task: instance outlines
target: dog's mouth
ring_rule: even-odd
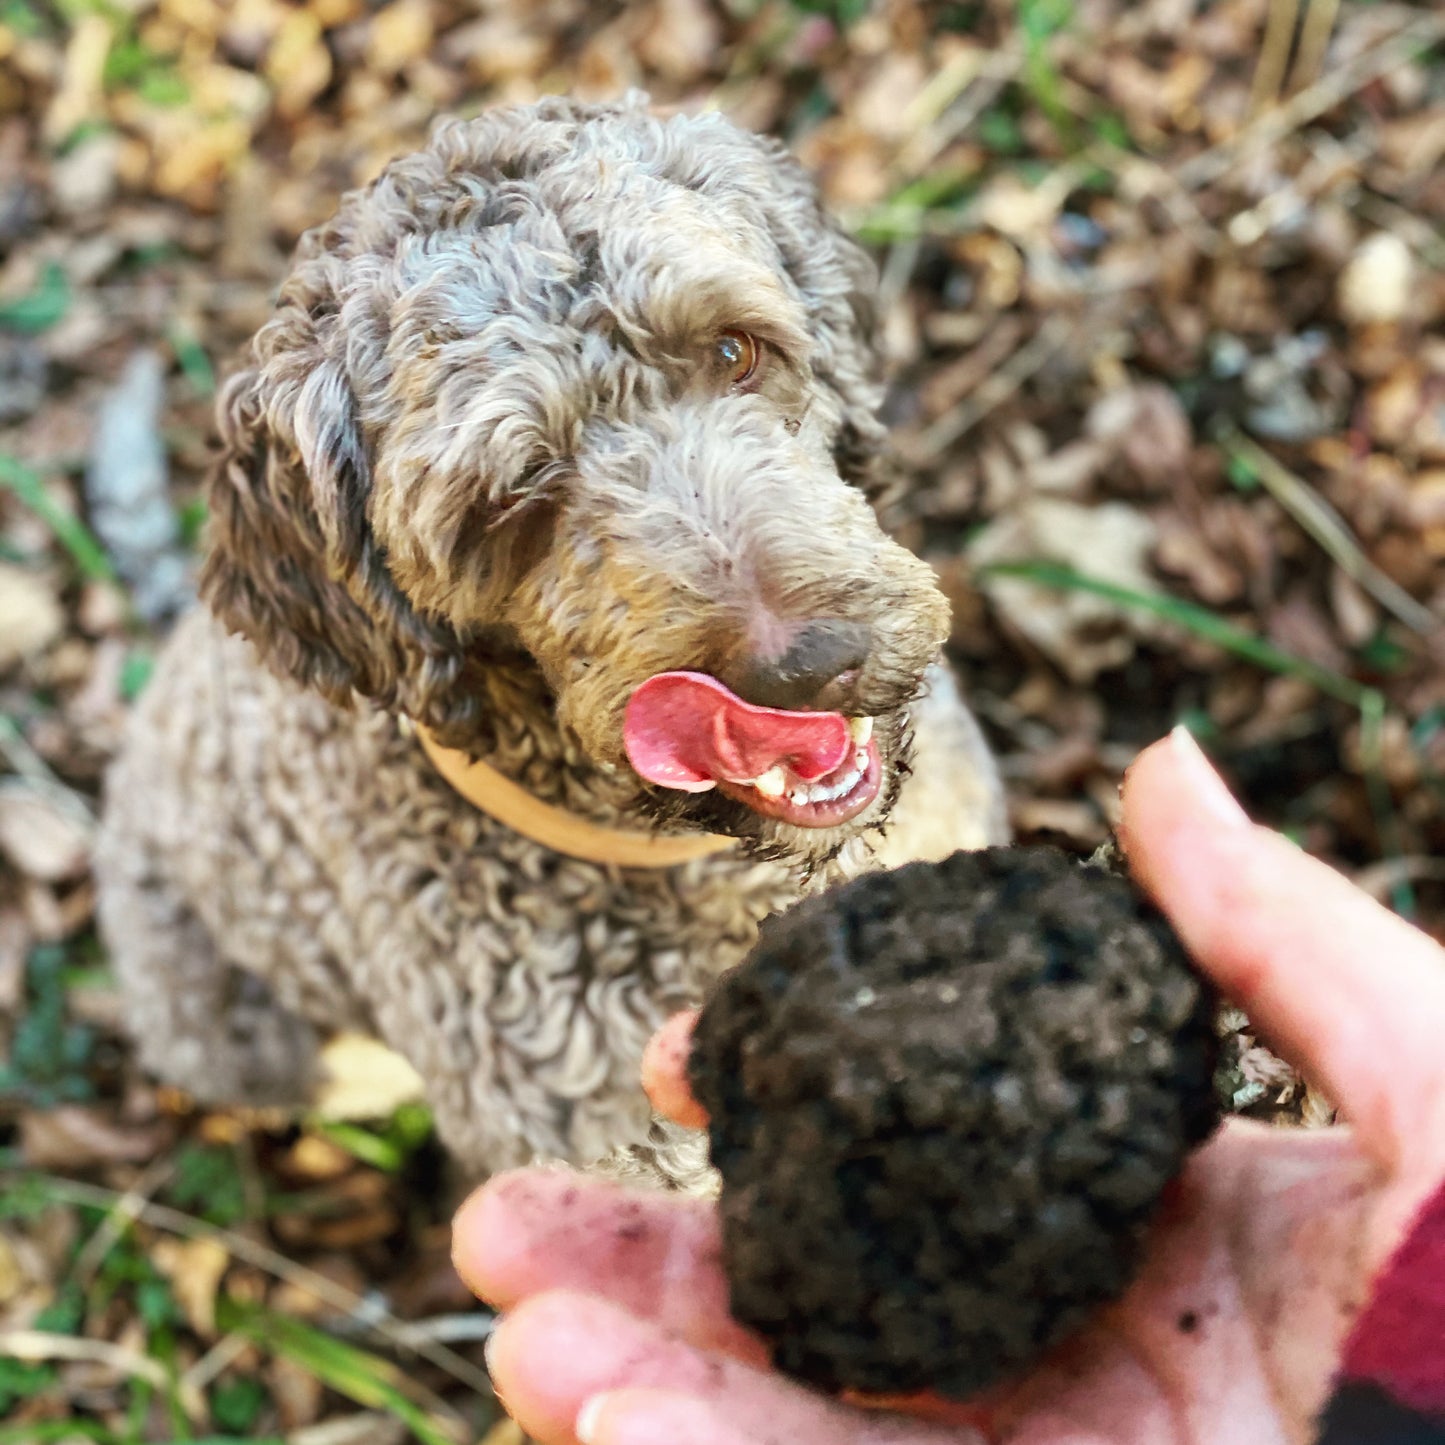
[[[830,828],[846,823],[866,809],[879,794],[883,770],[869,717],[851,718],[836,712],[789,711],[747,704],[714,677],[694,672],[664,672],[637,687],[628,703],[623,738],[631,766],[641,777],[658,786],[691,793],[715,788],[761,815],[804,828]]]

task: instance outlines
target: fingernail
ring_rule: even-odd
[[[493,1362],[493,1354],[498,1328],[502,1322],[502,1318],[499,1314],[492,1322],[492,1328],[483,1341],[484,1364],[490,1378],[495,1379],[495,1372]]]
[[[609,1396],[606,1392],[589,1397],[584,1402],[578,1412],[574,1425],[574,1434],[581,1445],[595,1445],[600,1418]]]
[[[1207,813],[1218,823],[1232,827],[1250,826],[1248,816],[1232,795],[1187,728],[1180,723],[1170,733],[1170,743],[1180,773],[1192,796],[1191,801],[1195,807]]]

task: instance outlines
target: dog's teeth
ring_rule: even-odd
[[[812,805],[834,801],[845,796],[855,788],[861,779],[862,769],[852,772],[831,785],[815,784],[806,790],[806,801]],[[791,795],[793,801],[798,801],[798,792]]]
[[[790,790],[787,795],[790,802],[796,805],[801,805],[809,803],[811,790],[805,786],[799,786]]]
[[[860,775],[866,770],[868,763],[868,755],[866,749],[860,748],[855,755],[854,761],[855,767]]]
[[[764,796],[770,798],[779,798],[786,792],[787,782],[783,769],[778,765],[753,780],[751,785]]]
[[[872,716],[852,717],[848,722],[849,733],[854,743],[861,748],[867,745],[872,735],[874,723]]]

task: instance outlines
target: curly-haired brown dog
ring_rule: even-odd
[[[928,568],[881,533],[865,492],[881,448],[868,259],[824,217],[804,172],[777,146],[711,117],[658,119],[632,98],[606,107],[555,100],[440,126],[427,150],[398,162],[303,241],[274,316],[223,393],[203,612],[179,627],[140,706],[111,780],[100,864],[102,916],[144,1063],[204,1098],[290,1099],[305,1093],[320,1035],[341,1028],[369,1030],[409,1058],[424,1079],[442,1140],[475,1172],[547,1155],[586,1162],[649,1138],[637,1063],[650,1031],[748,950],[760,919],[838,874],[1001,839],[998,780],[975,726],[937,666],[948,610]],[[416,721],[433,746],[484,759],[553,810],[608,831],[715,839],[716,852],[668,866],[627,867],[568,856],[510,828],[452,792],[398,716]]]

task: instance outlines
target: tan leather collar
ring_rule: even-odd
[[[442,746],[422,724],[412,724],[425,752],[442,778],[466,801],[522,836],[562,854],[585,861],[637,868],[663,868],[733,849],[737,840],[720,835],[666,836],[608,828],[575,815],[563,808],[544,803],[519,784],[483,762],[471,759],[463,752]]]

